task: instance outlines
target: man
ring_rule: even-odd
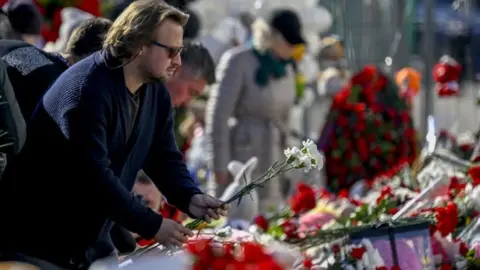
[[[26,42],[34,46],[41,47],[43,42],[43,39],[41,34],[41,30],[43,23],[43,18],[39,10],[33,1],[27,0],[16,0],[10,1],[3,7],[4,12],[7,14],[12,26],[14,30],[21,39]]]
[[[177,71],[168,82],[167,84],[173,104],[176,107],[187,106],[192,99],[203,94],[206,86],[215,83],[215,64],[209,52],[200,42],[188,40],[184,42],[184,47],[181,53],[182,66]]]
[[[184,145],[187,139],[180,133],[180,126],[186,118],[189,112],[188,107],[192,99],[203,94],[206,86],[215,83],[215,64],[208,50],[200,43],[196,41],[186,41],[184,44],[184,48],[181,53],[182,65],[178,71],[172,77],[167,84],[175,111],[175,134],[177,145],[180,149],[184,149]]]
[[[68,42],[66,50],[62,55],[48,53],[22,41],[14,40],[0,40],[0,57],[6,62],[8,73],[23,115],[26,121],[28,121],[40,99],[46,91],[60,75],[71,65],[101,49],[103,40],[112,23],[111,21],[101,18],[93,18],[85,21],[80,24],[72,34]]]
[[[192,98],[203,94],[205,86],[215,83],[215,66],[212,58],[207,49],[201,43],[194,41],[184,41],[183,48],[180,54],[181,55],[182,65],[168,81],[167,86],[172,100],[172,104],[175,108],[175,115],[174,128],[177,145],[182,150],[186,140],[181,134],[180,126],[188,113],[188,106]],[[142,170],[138,174],[133,190],[137,195],[141,195],[148,206],[156,211],[161,210],[162,216],[173,219],[181,222],[183,214],[174,207],[165,203],[161,194],[155,185],[147,175]],[[125,234],[120,232],[122,228],[117,224],[112,229],[112,240],[120,253],[126,253],[131,246],[129,241],[125,241]],[[152,242],[142,238],[140,245]]]
[[[174,221],[161,216],[137,199],[131,192],[137,172],[141,169],[149,176],[169,202],[191,216],[209,221],[225,214],[226,208],[221,201],[204,194],[195,186],[176,146],[173,131],[172,107],[168,92],[161,82],[167,81],[181,64],[180,53],[183,41],[183,27],[188,19],[188,15],[158,0],[139,0],[132,3],[113,24],[104,41],[104,49],[74,65],[64,72],[46,93],[30,121],[24,148],[7,167],[3,180],[0,184],[0,245],[4,260],[36,258],[70,269],[84,269],[95,260],[111,255],[114,249],[109,236],[112,221],[147,239],[154,239],[162,245],[179,246],[193,233]]]

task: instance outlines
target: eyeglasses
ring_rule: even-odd
[[[183,46],[177,47],[173,47],[165,45],[156,41],[151,41],[152,44],[159,47],[166,49],[169,55],[169,58],[172,58],[176,56],[181,52],[184,47]]]

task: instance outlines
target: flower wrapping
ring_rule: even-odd
[[[325,156],[326,166],[327,184],[331,190],[337,192],[342,189],[348,189],[356,182],[362,179],[373,180],[382,176],[393,176],[405,163],[412,164],[416,156],[416,141],[412,118],[406,100],[400,97],[397,84],[373,66],[366,66],[362,71],[355,75],[347,86],[334,96],[327,121],[318,144]]]
[[[450,97],[458,95],[459,89],[458,81],[460,77],[462,69],[461,65],[455,60],[451,57],[447,55],[443,55],[440,60],[435,66],[433,70],[433,77],[436,84],[436,90],[439,97]]]

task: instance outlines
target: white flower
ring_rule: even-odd
[[[296,169],[303,168],[306,174],[310,169],[315,168],[321,169],[323,166],[323,155],[319,152],[315,143],[310,140],[305,141],[301,143],[303,144],[302,150],[296,147],[288,148],[284,151],[284,153],[287,159],[287,163],[292,165]]]
[[[313,159],[317,161],[318,162],[314,162],[318,165],[317,166],[323,163],[323,156],[318,149],[317,145],[311,140],[309,139],[307,140],[302,142],[303,146],[302,151],[303,153],[305,149],[307,154],[308,155]]]
[[[298,167],[304,168],[305,173],[307,173],[312,167],[312,159],[307,155],[303,155],[299,158],[300,166]]]
[[[295,147],[291,147],[293,148],[286,148],[288,149],[284,150],[284,153],[287,159],[287,162],[291,164],[296,167],[300,165],[299,158],[303,155],[299,148]]]

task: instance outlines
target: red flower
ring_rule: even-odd
[[[297,186],[297,192],[293,197],[292,195],[291,203],[291,207],[294,212],[298,214],[299,213],[305,212],[312,209],[316,207],[316,199],[314,190],[309,186],[303,183],[298,183]]]
[[[376,201],[378,205],[383,199],[393,196],[393,194],[390,186],[384,186],[381,191],[379,196]]]
[[[329,199],[334,197],[335,196],[326,189],[324,188],[322,188],[317,191],[317,192],[319,196],[320,199]]]
[[[375,270],[387,270],[389,269],[385,266],[379,266],[381,267],[376,267]]]
[[[332,251],[334,254],[338,254],[339,253],[341,249],[339,245],[338,244],[334,244],[332,247]]]
[[[392,266],[391,270],[401,270],[401,268],[399,266],[395,265],[396,266]]]
[[[237,243],[227,242],[223,243],[223,246],[214,245],[210,240],[194,240],[187,244],[187,249],[195,258],[193,269],[203,270],[206,269],[218,270],[231,269],[249,269],[253,267],[263,270],[282,270],[281,266],[277,263],[275,261],[271,255],[267,254],[260,244],[252,242],[247,242]],[[237,247],[234,249],[234,244]]]
[[[281,224],[281,226],[283,229],[283,231],[287,238],[292,239],[298,238],[298,234],[297,229],[298,231],[298,226],[293,222],[291,220],[287,220]]]
[[[437,220],[437,224],[436,229],[441,233],[442,237],[444,237],[453,232],[456,228],[458,221],[458,210],[456,204],[452,202],[449,202],[446,207],[442,208],[440,207],[435,210],[436,214],[435,215]]]
[[[260,215],[260,216],[255,217],[254,220],[255,225],[256,225],[264,231],[267,231],[269,227],[269,222],[265,217]]]
[[[470,168],[467,173],[472,179],[474,186],[478,185],[478,184],[480,181],[480,166],[474,166]]]
[[[390,208],[388,212],[390,215],[394,215],[398,212],[398,208],[392,208],[391,209]]]
[[[464,242],[457,239],[454,241],[456,242],[460,241],[459,252],[463,257],[467,257],[466,256],[469,251],[468,247]]]
[[[347,189],[343,189],[341,190],[340,190],[337,196],[339,198],[344,198],[348,199],[349,197],[349,191]]]
[[[313,267],[313,264],[312,259],[305,259],[303,262],[303,267],[304,267],[308,269],[309,269]]]
[[[445,263],[441,265],[439,269],[440,270],[452,270],[454,269],[452,265],[453,264],[449,264]]]
[[[356,74],[351,80],[351,84],[354,85],[359,85],[363,86],[367,85],[371,83],[375,77],[377,73],[377,71],[375,67],[371,65],[366,65],[360,73]]]
[[[366,248],[362,246],[357,248],[352,248],[350,255],[353,259],[358,260],[362,259],[363,256],[366,251]]]

